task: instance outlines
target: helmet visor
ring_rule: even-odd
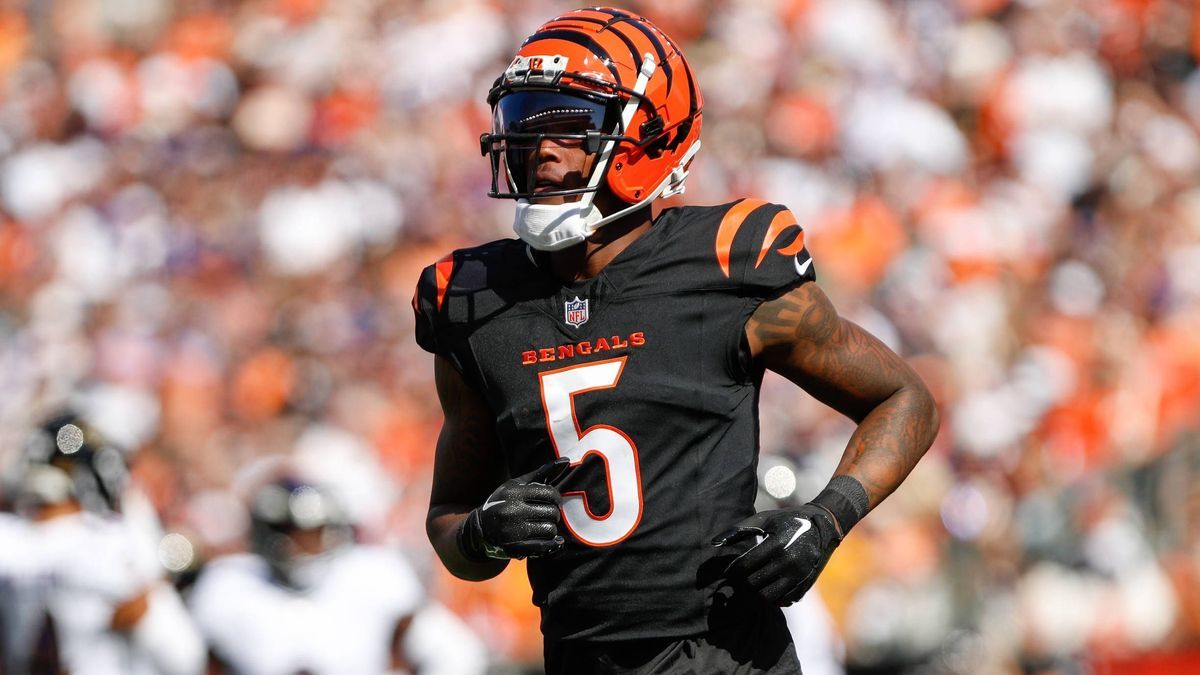
[[[546,90],[525,90],[509,93],[498,100],[493,111],[493,131],[497,134],[526,133],[583,133],[589,130],[604,131],[611,107],[604,101],[595,100],[563,92]]]
[[[550,141],[569,146],[581,146],[588,154],[597,151],[598,147],[589,147],[589,131],[592,144],[607,134],[615,133],[619,116],[614,102],[600,98],[593,98],[549,90],[523,90],[509,93],[500,98],[493,108],[493,132],[490,138],[494,169],[499,173],[505,173],[515,194],[528,194],[535,188],[539,149],[544,142]]]

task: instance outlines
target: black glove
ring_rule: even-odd
[[[556,485],[564,476],[571,462],[566,458],[559,458],[528,473],[508,480],[492,493],[484,503],[468,515],[458,533],[459,548],[467,558],[475,560],[538,557],[555,553],[563,547],[565,539],[557,533],[562,499]]]
[[[870,510],[868,497],[860,482],[847,475],[838,475],[833,478],[827,487],[810,502],[797,509],[764,511],[744,520],[733,528],[713,539],[713,546],[721,546],[751,537],[757,538],[757,543],[729,564],[725,572],[728,577],[742,580],[768,601],[781,606],[787,606],[801,599],[809,590],[844,536]]]
[[[734,528],[713,539],[713,546],[722,546],[751,537],[760,538],[759,542],[734,560],[726,569],[726,576],[741,579],[771,604],[786,606],[797,601],[810,589],[842,538],[830,514],[820,506],[807,504],[797,509],[764,511],[744,520]]]

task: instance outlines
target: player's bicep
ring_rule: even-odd
[[[437,507],[452,507],[456,505],[476,506],[503,481],[504,471],[497,440],[494,417],[486,403],[447,359],[438,355],[435,359],[435,381],[444,416],[444,423],[437,442],[431,501],[431,512]]]
[[[830,301],[815,283],[805,283],[780,296],[762,303],[746,323],[746,337],[751,354],[757,363],[792,380],[818,399],[856,421],[860,420],[879,403],[916,379],[916,375],[901,358],[879,340],[852,322],[840,317]]]

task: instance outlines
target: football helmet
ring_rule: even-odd
[[[699,149],[703,102],[698,84],[680,49],[669,37],[643,17],[618,9],[600,7],[569,12],[542,25],[524,42],[512,62],[492,86],[487,99],[492,111],[492,131],[481,136],[481,153],[490,157],[492,172],[491,197],[518,199],[518,221],[530,215],[535,229],[556,227],[568,210],[583,220],[588,232],[655,199],[682,193],[691,161]],[[545,140],[577,145],[596,157],[586,186],[536,191],[540,149]],[[628,206],[613,213],[600,214],[591,203],[602,185]],[[578,201],[557,205],[535,204],[533,199],[582,195]],[[546,248],[553,250],[565,246],[552,236]],[[581,238],[573,235],[570,244]]]
[[[267,562],[275,579],[295,589],[307,589],[318,581],[335,550],[352,541],[352,532],[340,506],[324,488],[291,476],[280,476],[263,485],[252,496],[250,506],[251,548]]]
[[[122,451],[109,442],[73,410],[64,409],[50,416],[27,437],[18,473],[17,498],[20,506],[33,508],[74,499],[85,509],[99,514],[119,511],[121,498],[128,481],[128,468]]]

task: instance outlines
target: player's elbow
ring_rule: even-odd
[[[464,507],[432,503],[427,513],[425,524],[426,533],[435,550],[444,558],[443,552],[457,551],[457,531],[469,510]]]
[[[465,559],[458,552],[444,553],[439,550],[438,554],[444,566],[450,574],[459,579],[472,582],[479,582],[491,579],[499,575],[507,566],[508,560],[491,560],[484,562],[478,562]]]
[[[923,451],[930,447],[937,434],[940,423],[940,414],[934,397],[923,381],[916,377],[906,386],[910,400],[909,404],[914,421],[914,426],[919,431],[918,435]]]
[[[426,532],[432,546],[445,567],[453,576],[468,581],[483,581],[497,576],[507,565],[507,560],[474,561],[465,557],[458,546],[458,531],[466,515],[460,506],[431,505],[426,520]]]

